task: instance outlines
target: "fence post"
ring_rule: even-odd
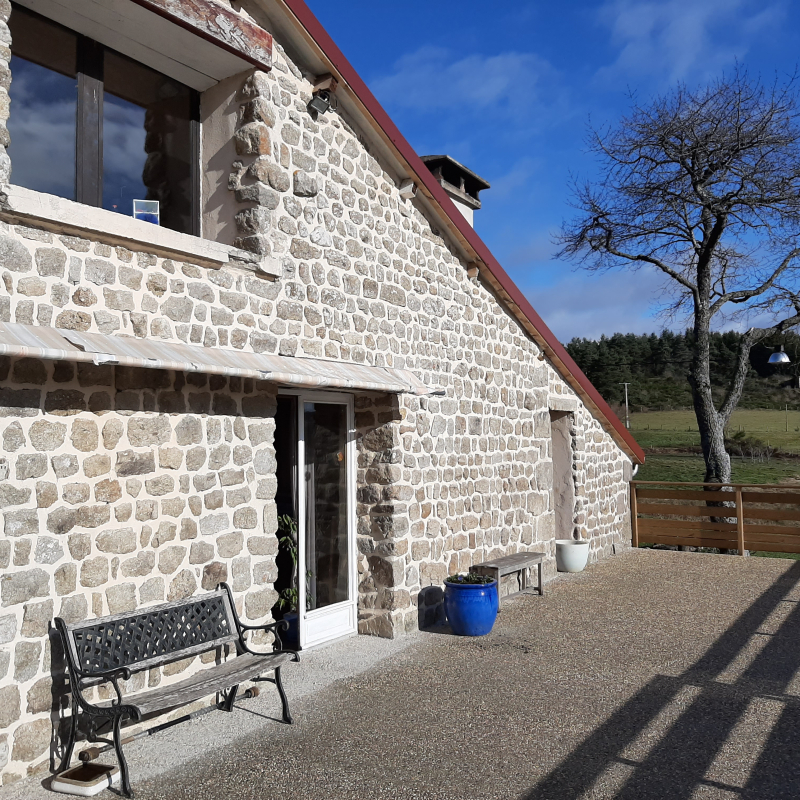
[[[742,490],[741,486],[737,486],[736,491],[737,530],[739,555],[744,557],[745,553],[744,532],[744,518],[743,507]]]
[[[638,548],[639,544],[638,537],[638,517],[636,491],[636,484],[633,482],[630,483],[631,497],[630,503],[631,519],[631,530],[632,538],[631,543],[633,548]]]

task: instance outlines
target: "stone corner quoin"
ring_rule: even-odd
[[[233,122],[204,117],[204,127],[223,122],[233,129],[227,185],[229,244],[280,266],[275,280],[236,258],[219,269],[57,231],[43,224],[0,221],[0,322],[408,370],[444,396],[355,392],[355,529],[359,633],[393,637],[439,619],[442,580],[483,560],[527,549],[546,551],[546,575],[553,575],[555,527],[551,422],[552,397],[574,401],[569,430],[572,448],[573,530],[591,541],[593,561],[630,542],[626,472],[631,462],[516,320],[464,263],[412,200],[400,198],[397,179],[367,149],[368,136],[341,112],[311,118],[306,108],[312,92],[305,65],[290,62],[276,38],[273,69],[228,79]],[[0,355],[0,512],[0,775],[6,784],[48,764],[55,706],[68,702],[53,691],[56,642],[50,626],[55,615],[72,622],[202,593],[228,581],[240,613],[246,621],[268,621],[277,598],[277,462],[274,444],[278,386],[255,379]],[[198,658],[133,676],[128,691],[184,677],[200,666]],[[0,103],[0,141],[7,143],[8,102]],[[0,181],[7,182],[13,165],[0,146]],[[9,81],[8,48],[0,45],[6,89]]]

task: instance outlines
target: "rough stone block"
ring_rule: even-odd
[[[242,550],[244,546],[244,541],[243,534],[239,531],[235,531],[230,533],[222,535],[217,538],[217,550],[220,557],[225,558],[231,558],[238,555]],[[202,529],[202,519],[201,521],[201,531]]]
[[[267,588],[250,591],[245,597],[245,616],[251,620],[263,620],[270,612],[270,610],[277,600],[278,594],[271,588]]]
[[[46,636],[48,631],[50,621],[53,619],[53,600],[48,600],[40,603],[27,603],[24,609],[23,620],[21,631],[23,636],[30,638],[37,638]]]
[[[0,618],[0,644],[6,644],[12,641],[16,634],[17,624],[15,615],[6,615],[1,617]]]
[[[69,624],[81,621],[87,618],[88,614],[88,605],[87,598],[83,595],[74,595],[76,596],[66,597],[62,600],[60,609],[58,615],[62,618]]]
[[[135,551],[137,546],[137,538],[136,533],[133,528],[125,528],[121,529],[104,531],[97,537],[96,544],[99,550],[106,553],[121,554],[127,554]]]
[[[48,676],[40,679],[28,690],[26,699],[27,703],[26,711],[30,714],[41,714],[49,711],[54,707],[53,686],[52,678]]]
[[[186,547],[176,545],[164,548],[159,554],[158,561],[158,568],[161,573],[166,575],[173,574],[179,567],[183,561],[187,552]]]
[[[252,122],[244,125],[237,130],[234,135],[234,143],[237,155],[255,155],[259,156],[271,154],[271,140],[269,127],[265,124],[261,122]]]
[[[3,607],[27,602],[36,597],[46,597],[49,593],[49,576],[45,571],[39,568],[27,570],[3,575],[0,579],[0,595]]]
[[[120,499],[122,495],[122,490],[119,482],[115,480],[106,479],[95,485],[95,498],[97,502],[113,503]]]
[[[126,583],[109,587],[106,591],[106,596],[108,608],[110,614],[129,612],[135,610],[137,606],[136,589],[135,584],[131,583]]]
[[[137,554],[134,558],[128,559],[122,562],[121,569],[123,576],[128,577],[139,577],[147,575],[153,571],[155,564],[155,554],[151,551],[144,551]]]
[[[120,477],[125,477],[150,473],[155,471],[155,459],[153,451],[149,451],[138,453],[132,450],[125,450],[117,453],[116,466],[116,474]]]
[[[52,731],[52,724],[49,719],[42,719],[26,723],[17,728],[14,733],[14,742],[12,752],[12,760],[30,763],[46,752],[50,744]]]
[[[213,562],[206,565],[203,570],[201,584],[202,588],[210,591],[216,589],[221,582],[227,582],[228,578],[228,570],[227,565],[221,562]]]
[[[41,451],[51,451],[57,449],[62,446],[65,440],[67,428],[63,423],[57,422],[51,422],[44,420],[37,420],[31,427],[29,433],[31,443],[36,450]]]
[[[165,586],[164,579],[160,577],[154,577],[144,582],[139,589],[140,604],[144,604],[154,602],[162,602],[165,598]]]
[[[80,580],[82,586],[89,588],[93,588],[102,585],[108,581],[109,573],[109,561],[104,557],[100,556],[95,558],[85,560],[81,565]]]
[[[20,718],[20,701],[19,690],[17,686],[8,686],[0,689],[0,729],[4,729],[8,728]]]
[[[62,497],[64,501],[72,505],[78,505],[86,503],[90,497],[90,488],[88,484],[84,483],[69,483],[64,486],[62,492]]]
[[[5,269],[18,273],[31,271],[33,266],[33,260],[30,253],[23,243],[17,240],[7,236],[0,236],[0,263]]]
[[[168,416],[138,417],[130,418],[128,425],[128,439],[133,447],[146,447],[168,443],[171,436],[171,428]]]
[[[195,592],[197,585],[194,575],[190,569],[183,570],[171,581],[167,598],[170,602],[182,599],[190,596]]]
[[[39,532],[39,520],[37,511],[35,510],[28,510],[8,511],[4,512],[4,531],[5,535],[11,537],[36,536]]]
[[[14,680],[19,683],[23,683],[29,681],[36,675],[39,670],[41,653],[42,647],[40,642],[20,642],[15,646],[14,661]]]
[[[77,583],[77,566],[71,562],[60,566],[54,573],[54,584],[57,594],[61,596],[69,594],[75,591]]]

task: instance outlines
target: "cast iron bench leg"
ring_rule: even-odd
[[[281,679],[281,667],[277,667],[274,671],[276,685],[282,702],[283,712],[283,721],[288,724],[293,724],[293,719],[289,710],[288,700],[283,687]]]
[[[77,728],[78,706],[73,692],[71,692],[72,696],[70,724],[67,741],[59,770],[61,772],[69,768],[70,763],[73,753],[76,736]]]
[[[233,712],[234,708],[234,703],[237,696],[239,686],[238,684],[231,687],[228,691],[227,696],[223,705],[223,709],[228,712]]]
[[[113,729],[113,737],[114,745],[120,768],[121,776],[122,790],[125,795],[130,798],[134,797],[131,787],[129,776],[128,766],[122,750],[121,739],[121,724],[122,720],[121,716],[116,716],[114,720]]]

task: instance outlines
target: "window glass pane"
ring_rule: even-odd
[[[320,403],[304,403],[305,467],[306,471],[306,611],[349,600],[349,564],[347,510],[347,410],[345,405]]]
[[[127,215],[132,215],[133,199],[159,200],[161,225],[181,232],[192,232],[192,165],[194,158],[191,135],[192,91],[187,87],[118,53],[106,50],[104,66],[103,172],[103,207]]]
[[[76,57],[77,37],[70,32],[40,17],[26,12],[15,5],[9,22],[12,38],[12,56],[10,64],[12,80],[9,92],[11,102],[8,126],[11,142],[8,152],[12,163],[12,183],[31,189],[73,199],[75,195],[75,139],[77,102]]]

